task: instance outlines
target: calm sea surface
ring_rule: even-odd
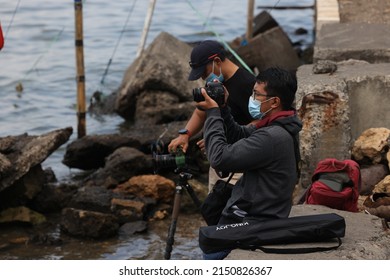
[[[53,130],[72,126],[74,130],[70,142],[77,137],[76,98],[74,32],[75,28],[74,9],[74,1],[66,0],[0,0],[0,19],[5,37],[5,46],[0,52],[0,137],[25,133],[32,135],[39,135]],[[86,0],[83,4],[84,50],[87,101],[97,89],[108,95],[119,87],[125,70],[133,61],[138,48],[148,7],[150,2],[146,0],[118,0],[114,1]],[[184,41],[196,41],[213,38],[208,25],[225,40],[229,41],[245,33],[247,12],[247,0],[157,0],[145,48],[163,30]],[[105,250],[101,248],[74,255],[68,252],[49,253],[42,255],[23,255],[27,258],[123,259],[130,258],[146,259],[162,258],[161,253],[152,253],[159,250],[160,243],[152,243],[162,237],[151,233],[147,237],[110,244],[110,249]],[[312,43],[314,13],[313,9],[268,10],[294,43],[299,41],[304,48]],[[87,134],[97,134],[116,133],[124,120],[117,116],[105,116],[99,119],[87,114]],[[44,161],[43,168],[51,167],[59,180],[67,178],[77,171],[70,170],[61,163],[65,149],[65,145]],[[197,236],[193,232],[188,235],[179,232],[178,239],[182,239],[180,258],[199,258],[200,253],[197,248]],[[257,0],[255,6],[308,6],[313,5],[314,0],[295,1],[291,0]],[[297,28],[305,28],[310,33],[303,35],[294,35]],[[15,90],[18,83],[24,87],[22,93]],[[104,73],[110,59],[113,59],[105,77]],[[262,10],[255,8],[255,15]],[[207,20],[209,25],[203,24]]]

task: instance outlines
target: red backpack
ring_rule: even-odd
[[[322,160],[318,163],[312,177],[312,183],[306,194],[305,202],[308,204],[314,204],[327,206],[331,208],[347,211],[354,212],[358,211],[357,205],[361,183],[360,168],[357,162],[350,160],[342,160],[342,161],[332,158]]]

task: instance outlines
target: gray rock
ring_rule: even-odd
[[[372,192],[376,184],[377,184],[389,174],[389,169],[386,165],[380,164],[374,164],[376,165],[371,165],[366,167],[362,167],[361,170],[361,188],[359,192],[360,195],[370,195]]]
[[[112,192],[103,187],[93,186],[89,187],[85,187],[79,188],[67,205],[67,207],[80,209],[81,210],[86,210],[99,212],[106,213],[110,213],[111,206]]]
[[[192,97],[191,93],[193,88],[202,86],[201,81],[196,81],[192,82],[188,81],[189,67],[188,62],[192,48],[187,44],[182,42],[166,32],[162,32],[134,62],[127,70],[119,90],[115,106],[115,111],[122,117],[130,120],[134,119],[139,120],[135,112],[140,110],[137,106],[137,99],[144,91],[153,92],[151,91],[165,92],[177,98],[181,102],[191,101]],[[174,104],[176,100],[172,99],[168,102]],[[157,94],[155,104],[159,100]]]
[[[90,238],[95,238],[97,239],[110,237],[116,235],[119,228],[119,223],[118,225],[117,219],[114,215],[91,211],[89,211],[71,208],[66,208],[62,210],[61,230],[71,235],[79,237]]]
[[[325,73],[333,74],[337,69],[337,65],[335,62],[327,60],[320,60],[313,65],[313,73],[316,74],[327,74]]]
[[[28,172],[33,167],[41,163],[50,155],[63,144],[68,141],[73,131],[72,127],[68,127],[68,128],[56,130],[39,136],[30,136],[26,134],[18,136],[9,136],[0,139],[0,153],[6,156],[8,160],[12,165],[12,170],[8,170],[4,176],[3,175],[0,181],[0,191],[1,191],[9,187]]]
[[[256,67],[260,71],[264,70],[270,67],[278,66],[295,72],[301,63],[296,52],[293,47],[288,37],[280,27],[276,26],[264,32],[259,34],[251,39],[248,45],[242,46],[237,50],[237,54],[243,59],[248,66],[252,68]],[[233,61],[240,65],[234,58]]]
[[[5,210],[0,212],[0,224],[3,223],[16,223],[21,224],[19,223],[30,225],[38,225],[43,223],[47,221],[45,216],[24,206],[18,206],[20,207],[9,208]]]
[[[16,207],[29,204],[42,190],[45,183],[45,174],[40,164],[38,164],[30,169],[25,175],[18,180],[11,186],[2,191],[0,195],[0,209],[4,209],[10,207]]]
[[[88,135],[74,141],[68,145],[62,162],[70,168],[77,168],[85,170],[96,169],[104,166],[105,158],[115,151],[117,148],[125,146],[139,148],[141,143],[136,139],[130,136],[125,136],[112,134],[110,135]]]
[[[119,235],[125,238],[127,238],[131,235],[138,233],[141,233],[147,231],[148,227],[148,223],[145,221],[137,221],[135,222],[131,222],[123,224],[120,228],[118,233]]]
[[[151,156],[148,156],[136,149],[128,147],[121,147],[108,156],[104,167],[99,169],[86,179],[86,185],[99,185],[107,187],[114,187],[118,184],[123,182],[127,180],[133,176],[143,174],[149,174],[153,173],[153,160]]]

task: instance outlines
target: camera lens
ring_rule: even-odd
[[[205,100],[201,92],[201,89],[203,88],[194,88],[193,91],[193,100],[196,102],[200,102]]]
[[[170,154],[166,154],[160,155],[154,154],[153,157],[156,167],[163,168],[175,168],[176,166],[176,160],[174,155]]]
[[[184,167],[186,164],[186,159],[185,154],[180,153],[176,154],[165,154],[159,155],[155,153],[153,153],[153,159],[155,167],[155,168],[170,169]]]

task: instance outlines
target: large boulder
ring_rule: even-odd
[[[93,169],[97,169],[104,166],[105,158],[115,151],[117,148],[124,147],[129,147],[140,148],[140,141],[128,135],[126,136],[112,134],[110,135],[88,135],[74,141],[68,145],[62,162],[70,168],[77,168],[85,170]]]
[[[389,169],[387,165],[381,164],[373,164],[375,165],[371,165],[363,166],[361,168],[361,187],[359,191],[360,196],[361,195],[370,195],[372,192],[375,186],[389,174],[390,174]]]
[[[257,35],[250,40],[248,44],[237,49],[237,53],[251,69],[256,67],[260,72],[270,67],[278,66],[289,70],[295,72],[301,63],[296,52],[293,47],[288,37],[280,27],[277,26]],[[238,62],[233,59],[233,61]]]
[[[106,158],[117,149],[123,147],[131,147],[137,149],[146,154],[150,154],[152,158],[152,152],[158,148],[163,153],[167,153],[167,146],[173,138],[177,137],[179,129],[185,126],[186,121],[175,121],[165,125],[133,125],[130,127],[123,127],[120,135],[116,134],[90,135],[75,140],[66,147],[66,151],[63,160],[64,164],[71,168],[76,168],[84,170],[98,169],[104,167]],[[194,146],[200,136],[200,133],[191,139],[191,146]]]
[[[105,166],[99,169],[86,179],[86,185],[99,185],[104,186],[108,188],[114,187],[119,184],[129,179],[133,176],[144,174],[149,174],[153,173],[153,161],[152,157],[147,155],[136,149],[128,147],[121,147],[116,150],[110,155],[106,159]]]
[[[373,193],[390,193],[390,175],[388,175],[376,185],[375,186],[373,190]]]
[[[77,209],[71,208],[66,208],[62,210],[61,230],[71,235],[81,237],[95,238],[97,239],[110,237],[116,235],[119,227],[118,219],[114,215],[91,211]]]
[[[73,131],[72,127],[61,129],[37,136],[31,136],[27,134],[16,136],[8,136],[0,139],[0,154],[2,154],[0,162],[0,170],[4,170],[5,172],[0,179],[0,191],[1,191],[13,185],[16,181],[29,172],[31,168],[40,164],[49,156],[63,144],[67,142]],[[12,167],[9,166],[11,163]]]
[[[30,169],[29,172],[16,181],[13,185],[2,191],[0,195],[0,209],[5,209],[9,207],[15,207],[29,204],[42,190],[45,185],[46,181],[46,174],[42,169],[40,163]]]
[[[30,225],[36,225],[41,224],[47,221],[45,216],[24,206],[17,206],[19,207],[9,208],[0,212],[0,224],[5,223],[20,223]]]
[[[159,175],[142,175],[140,176],[135,176],[131,178],[127,181],[117,186],[115,192],[130,194],[134,195],[138,197],[147,197],[152,198],[157,201],[161,201],[167,203],[171,203],[174,195],[175,188],[175,184],[173,181],[163,177]]]
[[[364,131],[358,138],[354,143],[352,150],[352,156],[357,162],[362,163],[377,164],[381,163],[386,162],[390,152],[390,129],[382,127],[384,128],[371,128]],[[390,163],[389,166],[390,169]]]
[[[182,42],[166,32],[161,32],[141,55],[136,59],[126,72],[122,84],[119,89],[115,107],[115,111],[122,117],[126,119],[145,120],[146,115],[157,115],[151,111],[154,108],[161,112],[165,110],[173,112],[168,119],[173,120],[177,117],[184,114],[183,118],[188,118],[194,109],[193,105],[187,104],[186,109],[176,107],[179,102],[191,101],[192,97],[191,93],[193,88],[202,86],[201,81],[188,81],[188,76],[190,69],[188,63],[192,49],[190,45]],[[158,122],[163,122],[159,118]]]

